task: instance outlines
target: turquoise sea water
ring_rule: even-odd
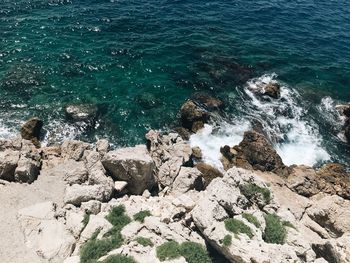
[[[144,132],[150,128],[166,129],[177,125],[179,109],[184,101],[196,91],[205,91],[221,98],[227,103],[224,121],[234,125],[224,132],[236,132],[237,123],[266,117],[266,108],[255,105],[244,91],[245,87],[267,76],[283,83],[286,91],[284,101],[279,101],[281,108],[290,99],[286,110],[292,113],[274,116],[280,120],[276,123],[269,114],[270,122],[264,123],[280,137],[276,142],[276,146],[289,162],[293,163],[294,157],[300,161],[303,148],[310,148],[308,155],[320,153],[320,157],[306,164],[314,164],[327,159],[326,151],[333,160],[348,162],[349,149],[339,134],[342,121],[335,118],[331,107],[336,104],[350,101],[350,2],[345,0],[329,1],[300,0],[296,1],[278,0],[235,1],[221,0],[203,1],[193,0],[109,0],[0,0],[0,135],[4,137],[15,133],[21,122],[34,115],[44,119],[48,133],[46,140],[55,141],[73,137],[92,141],[97,137],[108,136],[116,145],[130,145],[144,141]],[[96,103],[100,111],[98,126],[93,130],[83,132],[65,121],[63,106],[68,103]]]

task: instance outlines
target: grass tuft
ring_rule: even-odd
[[[258,229],[261,225],[257,218],[253,215],[249,213],[244,213],[243,212],[242,217],[245,219],[249,222],[256,226]]]
[[[264,241],[268,243],[280,244],[284,244],[287,233],[285,227],[278,216],[275,214],[267,214],[265,217],[266,225],[265,230],[263,236]]]
[[[205,248],[200,244],[193,242],[185,242],[180,245],[180,244],[174,241],[169,241],[156,248],[157,256],[160,261],[171,260],[183,256],[188,263],[210,263],[212,262]]]
[[[90,214],[89,213],[85,213],[87,214],[84,214],[84,217],[82,221],[83,227],[84,230],[85,228],[89,222],[90,218]]]
[[[210,263],[212,262],[205,248],[200,244],[193,242],[185,242],[180,245],[180,254],[185,258],[188,263]]]
[[[82,247],[80,253],[80,262],[83,263],[93,263],[113,249],[119,247],[123,242],[123,240],[120,234],[119,235],[115,235],[111,237],[103,239],[92,239],[86,242]]]
[[[149,238],[141,237],[137,237],[136,240],[139,244],[146,247],[147,246],[153,247],[154,244],[153,243]]]
[[[120,255],[112,255],[108,257],[103,261],[101,262],[104,263],[138,263],[131,257],[130,257],[122,255],[118,254]]]
[[[101,257],[105,255],[110,251],[115,248],[121,247],[123,240],[121,233],[120,234],[121,229],[131,221],[129,217],[125,215],[125,208],[122,206],[118,206],[113,208],[111,212],[105,217],[113,226],[111,230],[101,239],[97,239],[99,232],[95,233],[90,240],[85,243],[82,247],[80,251],[80,263],[95,263]]]
[[[106,217],[107,220],[116,228],[120,229],[131,222],[131,219],[126,215],[125,214],[125,208],[123,205],[119,205],[119,206],[114,207],[111,211]]]
[[[232,236],[230,235],[226,235],[223,240],[222,242],[224,246],[228,247],[229,246],[232,244]]]
[[[261,194],[266,204],[269,204],[271,200],[272,199],[270,190],[266,188],[264,188],[252,183],[248,183],[240,187],[240,192],[250,200],[251,199],[255,196]]]
[[[250,227],[245,224],[240,220],[232,218],[225,220],[225,226],[227,230],[235,234],[239,234],[242,233],[248,235],[249,239],[253,237],[253,234],[250,228]]]
[[[134,220],[138,221],[142,223],[143,223],[145,218],[149,216],[151,216],[151,214],[149,210],[144,210],[142,211],[141,211],[137,213],[133,216]]]
[[[178,243],[175,241],[168,241],[159,246],[156,250],[157,256],[161,262],[162,261],[169,260],[177,258],[181,256],[180,251],[179,243]]]

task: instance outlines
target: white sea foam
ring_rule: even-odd
[[[208,125],[196,134],[192,135],[190,139],[191,146],[199,146],[202,150],[204,161],[222,169],[220,159],[220,147],[226,145],[233,146],[239,144],[243,137],[244,131],[250,129],[249,120],[254,119],[258,120],[262,125],[269,138],[273,143],[276,150],[279,154],[286,165],[299,164],[313,166],[320,162],[327,161],[330,157],[326,150],[322,146],[322,139],[320,135],[316,124],[311,119],[307,118],[307,112],[299,102],[299,94],[294,90],[281,83],[281,98],[276,100],[267,98],[262,98],[255,95],[256,89],[263,89],[269,83],[276,83],[276,74],[269,74],[248,81],[241,98],[239,102],[246,120],[238,122],[231,120],[236,124],[220,123],[217,124],[219,127],[217,131],[213,131],[213,126]]]
[[[222,165],[220,161],[220,155],[221,157],[220,148],[226,145],[233,146],[238,144],[242,140],[244,132],[248,130],[250,126],[248,121],[240,121],[233,124],[222,122],[216,131],[212,125],[205,124],[204,128],[197,133],[191,136],[190,141],[191,147],[199,147],[202,151],[204,161],[221,169]]]
[[[298,164],[299,165],[303,164],[312,166],[320,162],[329,160],[330,156],[322,146],[322,139],[316,126],[311,119],[307,119],[307,110],[305,110],[299,101],[299,94],[294,90],[281,83],[281,99],[277,100],[260,101],[250,90],[263,87],[270,82],[276,82],[276,74],[269,74],[252,80],[248,82],[245,91],[251,99],[251,103],[256,107],[255,109],[260,116],[260,120],[264,125],[264,127],[268,127],[267,131],[272,138],[278,138],[274,146],[277,151],[286,165]]]
[[[7,139],[14,138],[15,136],[15,132],[4,124],[0,119],[0,138],[3,139]]]

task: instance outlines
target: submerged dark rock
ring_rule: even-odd
[[[280,96],[280,85],[277,83],[270,83],[266,85],[264,89],[263,94],[275,99],[278,99]]]
[[[151,109],[157,107],[161,105],[161,100],[158,98],[153,94],[148,92],[145,92],[137,96],[136,100],[141,107],[145,109]]]
[[[3,79],[2,79],[0,87],[5,90],[10,92],[14,92],[20,95],[27,95],[31,93],[33,88],[38,87],[46,83],[40,68],[32,64],[26,63],[22,63],[13,66],[7,73]]]
[[[191,98],[193,101],[197,102],[205,107],[206,109],[211,110],[218,110],[223,108],[224,106],[224,105],[223,101],[208,94],[209,93],[201,92],[196,92],[198,93],[194,93]]]
[[[75,123],[78,125],[84,127],[82,128],[94,127],[96,123],[98,116],[98,107],[92,104],[67,104],[64,109],[67,120]]]

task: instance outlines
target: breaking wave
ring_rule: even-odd
[[[234,116],[227,122],[215,124],[220,127],[214,130],[212,126],[208,125],[201,131],[197,134],[191,136],[191,146],[198,146],[202,149],[204,160],[220,168],[223,167],[219,161],[220,155],[220,147],[226,145],[233,146],[238,144],[242,140],[244,132],[253,126],[249,124],[258,124],[283,160],[286,165],[291,165],[293,164],[314,166],[323,162],[330,160],[330,155],[324,148],[322,144],[323,142],[317,124],[310,118],[308,118],[308,110],[304,107],[297,91],[276,80],[277,74],[267,74],[251,80],[247,82],[243,89],[238,90],[239,96],[236,103],[240,106],[240,116],[244,121],[237,121]],[[260,93],[269,83],[279,84],[280,88],[280,98],[274,99]]]

